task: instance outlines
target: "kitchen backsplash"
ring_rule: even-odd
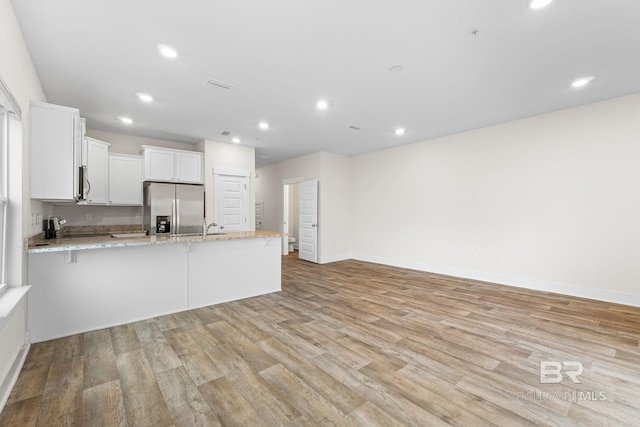
[[[99,206],[77,205],[53,205],[53,214],[67,221],[66,224],[72,226],[118,225],[129,224],[143,224],[143,207],[132,206]]]

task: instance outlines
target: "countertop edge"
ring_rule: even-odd
[[[84,238],[87,240],[96,240],[74,243],[72,239],[64,239],[72,242],[56,243],[51,244],[48,246],[33,246],[26,249],[26,254],[33,254],[72,251],[98,249],[103,249],[127,247],[134,247],[154,245],[196,243],[213,242],[252,239],[279,237],[286,235],[286,233],[275,231],[260,231],[256,232],[232,232],[222,235],[210,235],[203,239],[202,236],[190,236],[164,237],[150,236],[131,238],[118,238],[106,237]]]

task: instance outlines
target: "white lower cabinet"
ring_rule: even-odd
[[[109,168],[110,172],[109,185],[109,199],[111,205],[128,206],[142,206],[143,202],[143,157],[139,156],[122,154],[109,154]]]
[[[264,237],[256,238],[208,241],[204,242],[158,244],[154,245],[57,252],[28,253],[29,298],[28,322],[32,343],[40,342],[218,303],[274,292],[281,290],[280,238]]]

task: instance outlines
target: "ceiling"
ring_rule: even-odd
[[[12,0],[16,15],[49,103],[78,107],[92,129],[191,143],[207,139],[229,142],[234,135],[244,144],[256,147],[257,167],[319,150],[352,155],[414,142],[633,93],[640,91],[640,0],[556,0],[544,9],[532,10],[525,0],[322,0],[310,1],[288,0],[253,1],[241,0]],[[179,55],[173,60],[159,55],[158,44],[171,45]],[[580,89],[570,87],[575,78],[594,76],[592,83]],[[203,84],[210,78],[234,85],[225,90]],[[155,101],[143,104],[136,96],[140,91],[152,95]],[[329,107],[321,112],[315,107],[319,98],[328,101]],[[117,117],[130,117],[134,123],[125,126]],[[257,127],[262,119],[271,125],[267,131]],[[393,133],[398,126],[406,129],[404,136]]]

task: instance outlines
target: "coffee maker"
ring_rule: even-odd
[[[66,223],[66,220],[60,218],[56,216],[51,216],[46,220],[44,221],[44,225],[45,239],[52,239],[57,238],[57,232],[60,231],[60,226]]]

